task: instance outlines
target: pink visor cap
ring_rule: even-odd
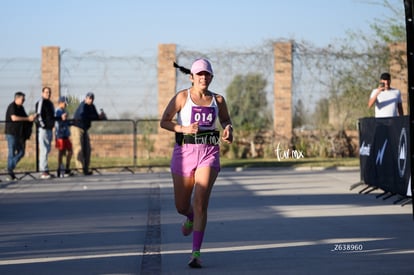
[[[191,71],[192,74],[197,74],[201,72],[205,71],[213,75],[213,72],[212,67],[209,61],[206,59],[200,58],[202,59],[198,59],[192,64]]]

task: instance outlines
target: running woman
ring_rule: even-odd
[[[193,233],[192,254],[188,265],[193,268],[201,268],[200,251],[202,244],[207,221],[207,211],[210,195],[214,184],[220,170],[220,161],[219,157],[220,151],[219,145],[220,141],[219,132],[216,128],[217,117],[223,129],[221,140],[230,144],[233,140],[231,120],[225,100],[223,96],[211,92],[208,88],[213,78],[213,70],[210,62],[206,59],[201,58],[194,61],[190,71],[190,80],[193,84],[190,88],[180,91],[172,98],[164,111],[160,124],[163,129],[175,132],[176,142],[172,153],[171,170],[174,187],[175,206],[178,213],[187,217],[181,229],[183,235],[187,236]]]

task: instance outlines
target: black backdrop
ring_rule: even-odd
[[[409,155],[410,150],[409,137],[409,116],[401,116],[403,117],[383,118],[363,118],[359,120],[360,150],[360,165],[361,181],[368,185],[378,187],[385,191],[406,196],[411,196],[411,191],[409,182],[411,173],[411,161]]]

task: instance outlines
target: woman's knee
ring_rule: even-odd
[[[208,208],[208,202],[205,202],[197,201],[197,199],[195,199],[193,205],[193,209],[194,213],[198,214],[198,215],[202,214],[201,215],[206,213]]]
[[[187,215],[190,210],[190,206],[182,204],[176,204],[176,209],[178,213],[183,215]]]

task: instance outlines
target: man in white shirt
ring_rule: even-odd
[[[403,110],[402,103],[401,92],[397,89],[390,87],[391,77],[389,73],[383,73],[380,78],[379,87],[373,90],[368,101],[368,106],[370,109],[375,103],[375,117],[379,118],[382,117],[386,117],[403,116]]]

